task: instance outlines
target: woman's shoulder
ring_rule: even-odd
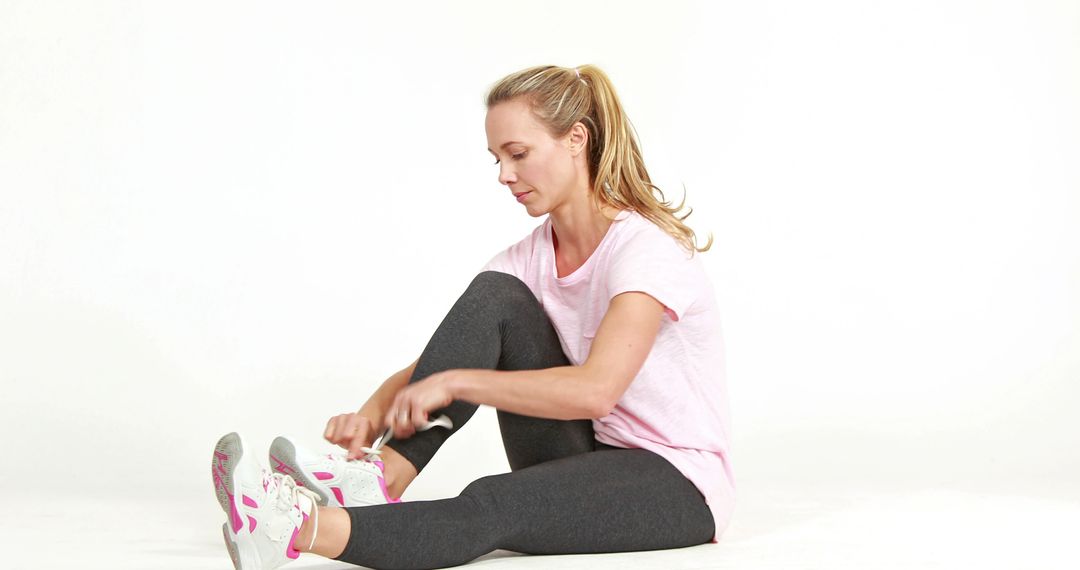
[[[681,255],[689,260],[690,256],[688,252],[677,238],[648,218],[633,210],[628,210],[629,214],[622,223],[626,223],[617,247],[628,248],[632,250],[646,250],[654,254],[669,256]]]
[[[545,239],[547,234],[546,229],[548,222],[547,218],[537,225],[528,233],[516,241],[503,249],[514,249],[518,250],[525,249],[530,249],[540,242]]]
[[[531,232],[519,240],[499,249],[489,261],[482,267],[481,271],[490,270],[500,271],[523,277],[530,266],[538,261],[537,252],[542,250],[541,244],[545,234],[546,220],[534,228]]]

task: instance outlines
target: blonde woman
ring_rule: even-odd
[[[236,568],[275,568],[305,552],[372,568],[431,568],[461,565],[498,548],[530,554],[598,553],[666,549],[715,542],[727,527],[735,502],[730,450],[730,426],[720,323],[714,291],[698,255],[712,247],[697,248],[692,231],[673,213],[681,210],[656,197],[630,123],[607,76],[593,65],[574,68],[539,66],[512,73],[493,86],[487,96],[486,134],[500,180],[531,217],[547,216],[527,237],[496,254],[480,271],[448,313],[417,360],[385,382],[359,411],[330,418],[324,438],[349,450],[344,456],[312,454],[287,437],[275,439],[264,470],[235,432],[222,437],[215,449],[212,467],[216,493],[228,517],[222,532]],[[402,502],[398,497],[434,456],[442,443],[468,421],[480,404],[495,407],[511,472],[476,479],[454,499]]]

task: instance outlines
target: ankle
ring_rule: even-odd
[[[318,511],[319,521],[315,544],[311,545],[315,516],[314,510],[302,526],[293,545],[301,552],[310,552],[327,558],[336,559],[343,553],[351,537],[351,518],[345,509],[334,507],[316,507]]]
[[[316,517],[319,516],[318,510],[321,508],[317,505],[314,505],[311,512],[303,522],[300,527],[294,543],[294,548],[302,552],[309,552],[311,549],[313,538],[317,538],[315,535],[315,529]]]
[[[384,446],[382,456],[384,467],[384,476],[388,492],[392,498],[398,499],[413,480],[417,477],[418,473],[414,465],[406,458],[388,446]]]

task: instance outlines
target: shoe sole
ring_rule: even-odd
[[[234,516],[239,517],[241,512],[234,499],[240,492],[236,484],[234,473],[244,454],[244,447],[241,437],[235,431],[222,437],[215,446],[215,452],[211,466],[212,474],[215,478],[215,492],[220,505],[231,522]],[[249,532],[243,532],[246,522],[240,519],[241,534],[233,532],[228,521],[222,527],[224,541],[234,566],[235,570],[257,570],[261,565],[258,554]],[[223,484],[217,485],[217,477]]]
[[[269,459],[274,471],[290,476],[301,485],[316,493],[319,498],[319,506],[334,506],[339,507],[343,506],[335,498],[331,504],[330,500],[331,492],[329,488],[307,474],[305,470],[301,468],[296,458],[296,446],[286,437],[279,436],[273,440],[269,452]],[[283,464],[286,469],[281,468]]]
[[[235,570],[243,570],[239,556],[238,548],[236,544],[232,539],[230,535],[229,525],[227,522],[222,525],[223,538],[233,564]]]
[[[231,521],[234,512],[239,513],[238,507],[229,493],[235,497],[236,490],[233,478],[235,467],[243,456],[243,446],[238,433],[232,432],[220,438],[215,447],[211,465],[211,470],[215,485],[215,493],[220,506]]]

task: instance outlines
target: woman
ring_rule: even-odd
[[[430,568],[460,565],[498,548],[533,554],[592,553],[663,549],[716,542],[728,524],[734,504],[734,481],[730,460],[730,428],[720,325],[714,291],[699,258],[694,233],[672,214],[682,208],[657,200],[629,122],[605,73],[588,65],[573,69],[541,65],[508,75],[487,94],[486,138],[499,169],[499,177],[531,216],[549,215],[532,233],[490,259],[455,304],[414,364],[390,377],[358,412],[332,417],[323,436],[348,450],[347,457],[308,454],[287,438],[278,438],[270,448],[271,471],[260,468],[234,432],[219,440],[212,466],[216,491],[229,520],[222,529],[236,568],[274,568],[306,552],[373,568]],[[480,404],[495,407],[511,472],[479,478],[454,498],[404,503],[397,499],[450,435],[465,424]],[[394,438],[379,450],[369,447],[376,431],[387,428]],[[433,429],[429,418],[441,416],[451,421]]]

